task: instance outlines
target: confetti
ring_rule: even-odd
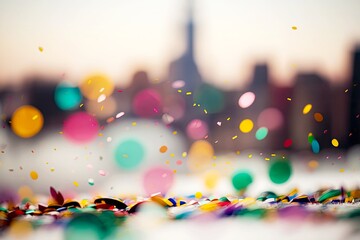
[[[292,140],[290,139],[286,139],[283,144],[284,147],[287,148],[291,147],[292,145]]]
[[[159,150],[161,153],[165,153],[168,149],[168,147],[164,145],[162,146],[161,146]]]
[[[90,178],[88,180],[88,184],[91,186],[95,185],[94,184],[94,179]]]
[[[310,104],[306,104],[308,105],[305,105],[303,109],[303,113],[304,115],[308,114],[311,110],[312,109],[312,105]]]
[[[99,172],[98,172],[100,176],[106,176],[106,172],[103,170],[99,170]]]
[[[43,52],[44,48],[43,50],[43,47],[39,46],[38,49],[40,52]]]
[[[201,192],[196,192],[194,196],[196,197],[194,198],[201,199],[203,195],[202,194]]]
[[[293,29],[291,30],[297,30],[297,27],[295,26],[290,27]]]
[[[181,88],[185,86],[185,82],[181,80],[178,80],[172,83],[172,87],[176,89]]]
[[[73,185],[76,187],[80,186],[78,185],[80,184],[76,181],[73,181]]]
[[[35,171],[31,171],[30,174],[31,179],[33,180],[37,180],[38,178],[38,173]]]
[[[317,153],[316,154],[320,152],[320,146],[319,142],[315,139],[313,139],[311,143],[311,146],[313,153]]]
[[[338,147],[339,145],[339,144],[338,140],[334,138],[334,140],[333,138],[331,142],[334,147]]]
[[[105,101],[106,97],[106,95],[105,94],[101,94],[97,99],[97,102],[100,103],[104,101]]]
[[[218,121],[217,124],[219,126],[223,125],[222,124],[222,123]]]
[[[323,120],[323,115],[320,113],[314,113],[314,117],[315,121],[320,122],[324,121]]]
[[[116,115],[116,119],[117,119],[125,115],[125,113],[123,112],[121,112]]]

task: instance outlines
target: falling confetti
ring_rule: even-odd
[[[323,120],[323,115],[320,113],[314,113],[314,117],[315,121],[320,122],[324,121]]]
[[[308,105],[305,105],[303,109],[303,113],[304,115],[308,114],[311,110],[312,109],[312,105],[310,104],[306,104]]]
[[[43,47],[39,46],[38,49],[40,52],[43,52],[44,48],[43,50]]]
[[[161,146],[159,150],[161,153],[165,153],[168,149],[168,147],[164,145],[162,146]]]
[[[297,27],[295,26],[290,27],[293,29],[291,30],[297,30]]]
[[[286,139],[283,144],[284,147],[287,148],[291,147],[292,145],[292,140],[290,139]]]
[[[338,147],[339,145],[339,144],[338,140],[334,138],[334,140],[333,138],[331,142],[334,147]]]
[[[313,139],[311,143],[311,146],[313,153],[317,153],[316,154],[320,152],[320,146],[319,142],[315,139]]]
[[[95,185],[94,184],[94,179],[90,178],[88,180],[88,184],[91,186]]]
[[[31,171],[30,174],[31,179],[36,180],[38,179],[38,173],[35,171]]]

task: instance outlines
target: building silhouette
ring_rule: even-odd
[[[354,146],[352,145],[360,144],[360,92],[360,47],[357,47],[353,53],[352,68],[352,73],[350,91],[350,109],[349,124],[350,128],[349,141],[349,146]]]

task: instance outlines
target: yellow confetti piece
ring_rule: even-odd
[[[34,120],[38,119],[39,116],[38,115],[34,115],[32,118],[32,120]]]
[[[174,168],[173,173],[176,174],[177,172],[176,168],[175,170]]]
[[[266,156],[265,160],[268,161],[271,159],[267,157]]]
[[[186,92],[186,95],[192,95],[192,92],[188,91],[190,92]]]
[[[61,132],[60,130],[59,134],[63,134],[62,130]]]
[[[38,48],[40,52],[43,52],[44,48],[43,50],[43,47],[39,46]]]
[[[136,122],[132,122],[132,126],[136,126],[138,124]]]
[[[231,118],[229,117],[225,120],[229,121]]]
[[[200,192],[196,192],[195,194],[195,198],[200,199],[202,198],[202,193]]]
[[[196,103],[195,104],[194,102],[193,107],[196,107]]]
[[[182,93],[182,90],[180,89],[177,90],[178,93]]]
[[[37,180],[38,178],[38,173],[36,171],[32,171],[30,172],[30,176],[33,180]]]
[[[297,27],[296,26],[292,26],[292,30],[297,30]]]
[[[167,160],[166,159],[165,164],[169,165],[171,163],[169,162],[171,161]]]
[[[287,100],[289,101],[293,100],[292,99],[288,97]]]
[[[177,133],[177,131],[173,131],[173,133],[171,134],[176,135]]]
[[[333,138],[331,142],[334,147],[338,147],[339,145],[339,144],[338,140],[334,138],[334,140]]]
[[[54,168],[50,168],[50,171],[53,172],[56,170]]]
[[[204,113],[207,114],[208,113],[206,109],[204,109]]]
[[[239,155],[240,155],[240,151],[236,151],[236,154]]]
[[[320,122],[324,121],[323,120],[323,115],[320,113],[315,113],[314,116],[315,121]]]
[[[76,188],[77,187],[79,186],[79,183],[76,181],[74,181],[73,184]]]
[[[248,158],[252,158],[252,156],[254,155],[250,154],[249,153]]]
[[[319,164],[316,160],[311,160],[308,164],[309,167],[313,169],[317,168]]]
[[[84,104],[82,102],[79,106],[79,107],[83,107]]]
[[[309,113],[311,111],[312,107],[312,105],[310,104],[309,104],[305,105],[305,107],[303,109],[303,113],[304,115]]]
[[[184,158],[187,156],[187,152],[183,152],[182,155],[183,159]]]
[[[345,170],[346,169],[342,168],[338,171],[340,172],[344,172]]]
[[[172,153],[171,152],[170,157],[175,157],[175,155],[176,154]]]
[[[234,140],[239,136],[236,135],[232,137],[232,140]]]

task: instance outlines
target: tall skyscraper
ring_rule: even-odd
[[[185,30],[186,34],[185,33],[186,39],[186,45],[185,52],[177,59],[170,64],[169,73],[169,77],[168,77],[170,81],[183,80],[185,83],[184,90],[193,92],[197,89],[200,84],[202,80],[201,76],[198,69],[196,62],[194,58],[194,37],[195,27],[193,19],[193,1],[188,1],[188,17],[186,26]]]
[[[349,119],[350,123],[350,127],[349,146],[354,146],[352,145],[360,144],[360,88],[360,46],[358,46],[355,50],[353,54],[353,59],[352,64],[353,62],[352,71],[352,82],[350,88],[350,117]]]

